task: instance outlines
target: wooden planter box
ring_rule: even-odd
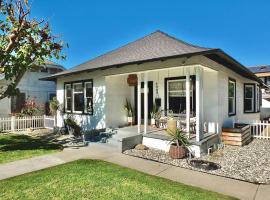
[[[225,144],[227,145],[242,146],[249,143],[251,140],[251,130],[249,125],[239,124],[235,124],[235,128],[222,128],[222,139],[224,143]]]

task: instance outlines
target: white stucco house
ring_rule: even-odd
[[[19,113],[24,103],[27,98],[34,98],[38,104],[45,104],[55,96],[56,96],[56,84],[51,81],[43,81],[39,80],[40,78],[61,72],[65,69],[62,66],[50,61],[46,61],[46,65],[38,67],[26,72],[21,80],[18,85],[20,92],[19,96],[14,96],[0,100],[0,116],[3,117],[8,116],[12,113]],[[3,76],[0,82],[0,86],[6,82]]]
[[[233,126],[233,122],[245,122],[260,119],[260,108],[259,89],[262,82],[248,69],[220,49],[216,48],[205,48],[190,44],[175,38],[161,31],[157,31],[149,35],[109,52],[68,70],[43,78],[43,80],[51,80],[57,82],[57,98],[64,107],[64,113],[75,116],[83,129],[97,129],[109,127],[118,127],[127,124],[127,119],[123,106],[127,98],[135,109],[135,125],[132,130],[141,135],[143,143],[151,147],[168,150],[168,141],[148,126],[152,106],[154,102],[160,105],[166,117],[168,109],[173,112],[173,116],[177,118],[181,116],[186,123],[186,130],[189,130],[191,117],[196,117],[196,131],[192,138],[194,151],[198,156],[210,146],[219,141],[219,135],[223,126]],[[138,80],[136,86],[129,86],[127,79],[130,75],[136,75]],[[63,116],[58,113],[57,120],[57,126],[63,126]]]

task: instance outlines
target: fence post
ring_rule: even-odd
[[[45,126],[46,115],[43,115],[43,128],[47,128]]]
[[[14,132],[15,130],[15,116],[12,116],[11,119],[11,131]]]
[[[54,127],[56,127],[56,121],[57,123],[56,119],[57,121],[57,116],[55,114],[54,117]]]

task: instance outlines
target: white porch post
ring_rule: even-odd
[[[203,134],[202,125],[203,124],[202,120],[202,89],[203,91],[202,82],[202,69],[198,67],[197,69],[196,67],[196,141],[198,142],[203,138]]]
[[[186,71],[186,126],[188,137],[189,139],[190,137],[190,73],[188,68]]]
[[[137,119],[138,133],[141,133],[141,74],[136,75],[138,76],[137,89]]]
[[[144,134],[147,134],[148,120],[148,74],[146,71],[144,74]]]

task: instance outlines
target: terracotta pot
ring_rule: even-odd
[[[174,159],[181,159],[185,157],[187,152],[185,147],[181,146],[179,147],[178,148],[176,144],[171,144],[169,152],[170,157]]]
[[[167,131],[175,132],[177,128],[177,121],[173,119],[169,119],[167,122]]]

